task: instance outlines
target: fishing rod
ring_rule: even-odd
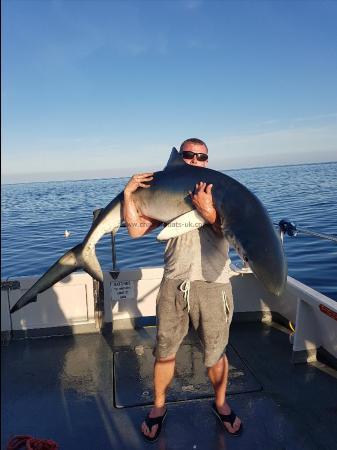
[[[329,240],[334,242],[337,243],[337,236],[322,233],[305,229],[300,228],[299,229],[295,223],[287,219],[283,219],[278,222],[273,224],[278,226],[280,231],[282,241],[285,234],[286,234],[291,237],[296,237],[298,233],[301,233],[305,235],[317,237],[323,239]]]

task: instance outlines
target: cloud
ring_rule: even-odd
[[[269,119],[271,120],[266,120],[259,123],[255,126],[258,128],[266,126],[271,126],[277,124],[278,124],[282,121],[279,119]]]
[[[337,114],[336,112],[334,113],[322,114],[313,116],[305,117],[300,117],[292,119],[293,122],[299,122],[314,121],[321,120],[330,119],[334,118],[337,119]]]
[[[299,117],[284,119],[277,118],[265,120],[256,124],[256,128],[261,128],[265,126],[272,126],[276,125],[281,126],[282,123],[287,123],[289,127],[293,127],[295,125],[297,128],[299,123],[304,122],[315,122],[320,125],[324,124],[328,124],[337,119],[337,112],[331,112],[333,113],[320,114],[311,116]],[[337,121],[336,124],[337,127]]]
[[[229,163],[237,167],[250,167],[255,166],[257,162],[269,165],[282,163],[287,164],[337,160],[337,127],[330,125],[318,127],[309,127],[287,128],[268,132],[231,135],[224,136],[219,139],[209,141],[209,147],[214,155],[214,160],[221,161],[225,164]]]

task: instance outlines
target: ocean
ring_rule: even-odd
[[[2,219],[1,223],[2,239],[2,260],[1,279],[14,279],[21,276],[41,275],[66,251],[83,240],[91,224],[94,210],[106,206],[116,194],[122,190],[129,178],[111,178],[87,180],[28,183],[2,185]],[[329,163],[271,167],[222,171],[241,182],[259,197],[267,209],[274,224],[285,218],[296,223],[298,228],[337,236],[337,162]],[[284,247],[288,262],[288,271],[289,275],[337,301],[337,244],[332,241],[317,238],[299,233],[296,237],[285,236]],[[121,228],[116,237],[117,267],[121,269],[126,268],[162,266],[163,260],[164,244],[156,241],[157,230],[140,239],[133,240],[129,237],[125,228]],[[111,270],[112,266],[110,235],[106,235],[97,245],[97,255],[104,270]],[[237,256],[231,250],[231,258],[236,262]],[[70,232],[69,238],[65,238],[65,229]]]

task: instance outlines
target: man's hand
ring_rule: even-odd
[[[149,188],[150,186],[149,184],[145,184],[153,179],[153,173],[140,173],[142,174],[137,174],[133,176],[132,177],[127,184],[124,189],[124,196],[128,196],[135,192],[138,188],[139,187],[145,188]]]
[[[153,173],[143,173],[141,174],[137,174],[132,177],[124,188],[124,195],[123,210],[124,220],[130,236],[134,238],[140,237],[147,233],[158,226],[160,222],[142,215],[141,211],[138,210],[133,194],[139,187],[146,188],[150,187],[150,184],[145,184],[153,179]]]
[[[204,181],[199,183],[197,183],[195,188],[194,193],[190,192],[189,193],[191,197],[193,205],[195,206],[197,210],[207,222],[214,226],[217,220],[217,213],[213,203],[212,190],[213,185],[211,184],[207,185]]]

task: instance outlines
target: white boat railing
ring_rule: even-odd
[[[292,278],[288,278],[287,288],[296,298],[297,310],[296,308],[295,330],[293,342],[293,359],[297,362],[304,358],[309,361],[316,359],[316,353],[318,348],[323,348],[330,354],[337,358],[337,302]]]
[[[10,309],[24,293],[37,281],[38,277],[22,277],[15,280],[14,289],[9,281],[2,282],[1,297],[1,330],[2,334],[8,332],[15,338],[46,336],[57,334],[65,334],[70,331],[76,333],[80,332],[95,331],[95,309],[93,287],[93,280],[87,273],[77,273],[69,276],[38,296],[38,301],[30,304],[14,313],[10,315]]]
[[[90,276],[81,272],[69,276],[38,296],[38,302],[30,304],[11,315],[9,311],[19,298],[36,281],[38,277],[23,277],[13,281],[2,282],[1,299],[1,330],[2,340],[11,338],[15,339],[80,333],[113,331],[118,329],[139,327],[155,324],[156,306],[156,298],[164,270],[159,267],[107,272],[104,272],[104,281],[99,290]],[[284,323],[291,322],[295,328],[292,341],[293,361],[298,362],[315,360],[317,348],[324,348],[332,357],[337,358],[337,302],[323,295],[288,276],[286,289],[280,298],[268,293],[251,273],[241,274],[232,272],[231,278],[235,308],[234,321],[252,321],[256,320],[271,321],[280,319]],[[102,320],[97,320],[98,314]]]

